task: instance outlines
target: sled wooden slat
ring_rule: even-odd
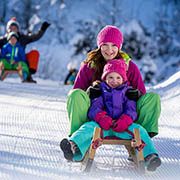
[[[23,77],[22,79],[22,73],[20,71],[16,70],[5,70],[2,77],[1,78],[2,82],[8,75],[13,74],[18,74],[22,81]]]
[[[121,146],[121,144],[126,145],[130,145],[131,143],[132,142],[128,140],[124,140],[112,139],[104,139],[103,142],[103,144],[109,144],[116,145],[120,144]]]
[[[144,159],[143,150],[139,150],[141,151],[138,151],[137,156],[137,166],[140,171],[144,171],[145,170],[144,167],[145,169],[144,164]],[[134,139],[135,138],[137,142],[137,146],[140,146],[138,145],[142,144],[141,137],[140,136],[139,129],[134,129],[134,137],[135,135]]]
[[[110,137],[109,139],[105,138],[101,139],[101,128],[97,128],[97,126],[94,131],[94,133],[92,143],[89,150],[88,159],[87,164],[85,170],[86,172],[90,172],[92,166],[96,151],[98,147],[98,146],[95,148],[94,149],[93,142],[97,141],[101,141],[100,144],[101,145],[105,144],[116,145],[124,145],[128,151],[129,155],[133,158],[133,162],[134,162],[138,170],[141,174],[144,174],[145,172],[145,165],[144,161],[143,150],[142,149],[138,150],[132,145],[132,140],[115,139]],[[139,129],[135,129],[134,132],[134,139],[136,143],[137,146],[141,145],[142,142],[141,139],[139,131]]]
[[[99,128],[95,128],[93,139],[92,141],[94,141],[99,138],[100,138],[101,129]],[[96,149],[93,148],[93,144],[91,144],[90,149],[89,153],[90,151],[89,155],[89,159],[94,159],[95,154],[96,150]]]

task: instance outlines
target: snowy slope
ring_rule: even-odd
[[[17,79],[10,78],[0,83],[0,180],[39,179],[84,179],[88,180],[93,179],[165,179],[179,179],[180,175],[180,118],[180,71],[171,77],[166,81],[153,87],[148,87],[149,91],[157,92],[161,95],[162,105],[162,112],[159,121],[160,134],[153,139],[161,157],[162,161],[162,165],[155,173],[147,173],[143,176],[139,176],[131,163],[127,161],[127,153],[124,147],[114,146],[101,146],[96,153],[94,169],[93,173],[89,174],[82,173],[83,166],[79,163],[70,163],[65,160],[62,153],[59,148],[59,143],[62,138],[67,136],[68,132],[68,122],[66,110],[66,95],[72,86],[64,86],[60,83],[49,81],[43,81],[38,79],[39,84],[23,84]]]

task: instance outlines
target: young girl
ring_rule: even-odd
[[[160,113],[161,108],[159,95],[154,93],[146,93],[146,90],[140,72],[138,68],[128,56],[128,55],[122,52],[121,49],[123,42],[123,36],[121,32],[117,27],[113,26],[106,26],[98,33],[97,40],[98,49],[93,50],[88,54],[87,58],[82,65],[77,75],[74,85],[74,89],[69,93],[67,103],[67,107],[68,115],[70,123],[70,131],[69,135],[73,134],[82,124],[88,121],[87,114],[90,104],[90,99],[87,93],[85,92],[89,86],[91,86],[94,81],[100,80],[103,70],[104,65],[111,59],[116,59],[121,58],[126,61],[127,67],[127,80],[129,85],[138,90],[141,95],[137,102],[137,106],[138,118],[136,122],[144,127],[147,131],[151,137],[152,137],[158,134],[158,120]]]
[[[126,69],[126,64],[122,59],[118,60],[109,60],[105,66],[102,76],[102,82],[100,83],[101,91],[102,92],[101,96],[92,100],[91,105],[88,112],[88,116],[91,122],[87,122],[82,125],[69,139],[63,139],[60,144],[60,146],[64,154],[64,157],[69,160],[81,160],[84,156],[90,145],[93,135],[91,130],[98,126],[100,126],[103,130],[104,137],[109,136],[115,136],[122,139],[133,139],[133,132],[134,128],[138,128],[140,132],[142,140],[145,144],[143,151],[148,171],[155,171],[157,167],[161,166],[161,161],[153,144],[148,134],[144,128],[138,124],[134,123],[137,117],[136,108],[136,104],[134,100],[129,100],[126,96],[126,92],[129,87],[127,82]]]
[[[23,82],[25,82],[26,81],[29,74],[29,69],[26,62],[25,52],[23,48],[18,42],[18,34],[14,32],[10,32],[7,37],[8,43],[4,45],[1,51],[0,68],[0,78],[2,74],[4,69],[7,70],[20,70],[22,67],[22,72]]]

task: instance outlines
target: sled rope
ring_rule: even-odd
[[[134,135],[131,131],[127,130],[125,131],[127,132],[131,135],[132,135],[133,138],[131,142],[131,146],[135,148],[136,150],[141,151],[144,147],[146,144],[141,140],[142,141],[140,145],[138,147],[137,142],[134,138]]]
[[[100,146],[101,146],[103,141],[102,138],[97,138],[96,140],[92,141],[92,148],[95,149],[96,149]]]

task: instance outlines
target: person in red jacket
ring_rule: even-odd
[[[87,114],[90,104],[90,99],[86,91],[93,82],[97,80],[101,80],[103,69],[105,65],[109,60],[122,58],[126,61],[127,67],[127,79],[128,85],[133,88],[127,92],[127,96],[129,99],[133,99],[137,101],[137,108],[138,118],[136,122],[145,128],[150,136],[152,137],[158,134],[158,120],[160,113],[161,108],[160,99],[159,95],[151,92],[147,93],[139,70],[137,66],[128,56],[128,55],[121,51],[121,49],[123,42],[123,36],[120,30],[115,26],[108,25],[103,28],[97,35],[97,44],[98,48],[88,53],[87,58],[82,64],[78,73],[76,77],[73,90],[72,89],[68,95],[67,106],[68,115],[70,122],[70,131],[69,135],[73,134],[83,124],[88,121]]]
[[[25,49],[27,44],[31,43],[38,40],[43,36],[47,29],[50,25],[49,23],[45,21],[42,25],[40,29],[37,33],[33,34],[24,34],[20,32],[20,26],[19,22],[16,19],[16,17],[12,17],[8,22],[6,26],[6,32],[5,36],[0,37],[0,50],[7,42],[7,37],[10,32],[15,32],[18,34],[19,40],[20,45]],[[35,83],[37,82],[32,78],[32,74],[35,74],[37,70],[39,59],[39,52],[36,50],[32,50],[26,54],[26,57],[29,69],[29,75],[26,82]]]

